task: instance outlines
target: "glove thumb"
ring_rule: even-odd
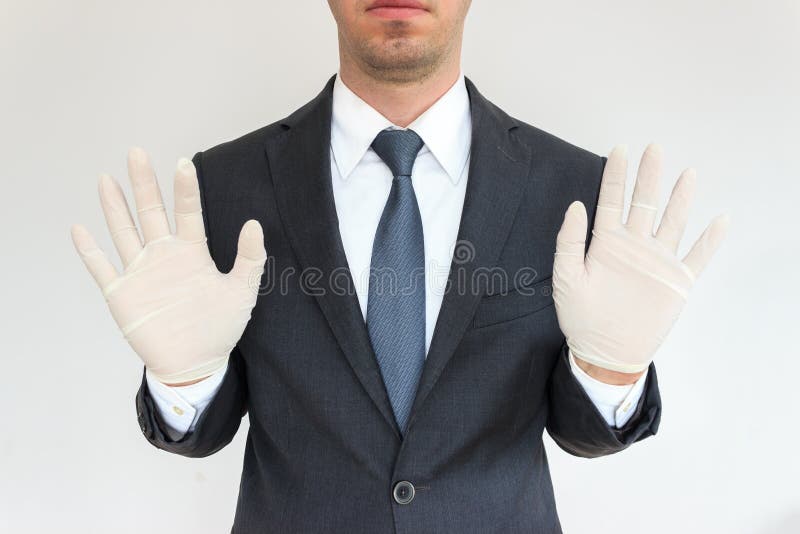
[[[259,283],[266,259],[266,254],[263,233],[261,226],[256,220],[251,219],[246,222],[241,229],[238,242],[237,255],[232,269],[230,274],[236,277],[254,281],[257,285]]]
[[[587,217],[585,206],[579,201],[575,201],[566,210],[565,217],[556,239],[556,250],[553,269],[554,276],[569,277],[584,268],[585,244],[587,229]]]

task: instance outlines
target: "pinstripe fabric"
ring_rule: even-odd
[[[378,134],[372,144],[372,148],[391,170],[395,177],[377,229],[372,251],[367,309],[367,327],[398,426],[404,433],[425,359],[425,299],[424,240],[422,223],[411,179],[412,171],[417,154],[424,144],[421,138],[412,130],[384,130]]]

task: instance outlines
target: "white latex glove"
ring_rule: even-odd
[[[622,222],[627,166],[626,147],[615,147],[609,156],[604,171],[590,247],[584,258],[587,217],[584,205],[576,201],[570,205],[558,235],[553,272],[553,295],[559,324],[573,355],[591,364],[617,372],[635,373],[645,370],[681,312],[693,284],[722,241],[729,223],[727,215],[715,218],[682,260],[675,255],[686,224],[688,211],[695,186],[696,175],[693,169],[685,169],[675,185],[656,234],[652,231],[658,207],[658,185],[662,167],[662,150],[654,144],[647,147],[640,164],[627,223]]]
[[[266,257],[261,226],[255,219],[245,222],[239,237],[237,256],[232,270],[226,275],[218,271],[207,249],[196,170],[191,161],[183,158],[179,161],[175,177],[175,211],[176,233],[171,232],[158,184],[146,152],[134,147],[128,154],[128,167],[144,241],[143,245],[120,186],[111,176],[101,175],[99,186],[101,203],[111,235],[124,267],[123,273],[119,274],[84,226],[72,226],[73,242],[84,263],[102,290],[112,315],[129,343],[155,378],[167,384],[185,383],[209,376],[226,364],[229,354],[242,335],[256,301],[260,279]]]

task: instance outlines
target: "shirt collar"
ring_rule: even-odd
[[[469,98],[462,72],[457,81],[429,108],[409,125],[421,138],[455,185],[459,182],[469,154],[471,139],[471,122]],[[399,128],[364,101],[343,83],[338,73],[334,81],[331,130],[331,147],[340,176],[346,180],[369,149],[372,142],[379,132],[387,128]]]

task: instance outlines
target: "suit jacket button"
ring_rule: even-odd
[[[398,504],[409,504],[414,499],[415,491],[414,485],[407,481],[400,481],[394,485],[393,495],[394,499]]]

